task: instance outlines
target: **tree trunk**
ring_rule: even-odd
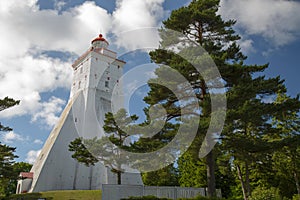
[[[296,171],[294,171],[294,177],[296,185],[298,195],[300,195],[300,188],[298,175]]]
[[[207,154],[206,158],[207,172],[207,180],[208,190],[207,188],[208,197],[214,197],[216,194],[215,174],[215,161],[213,155],[213,151],[211,151]]]
[[[117,173],[117,179],[118,185],[121,185],[121,173],[123,172],[119,171]]]
[[[90,168],[90,176],[89,185],[89,189],[92,190],[92,184],[93,178],[92,180],[93,176],[93,165],[91,165]]]
[[[243,178],[243,176],[239,165],[237,163],[236,167],[237,166],[238,177],[240,181],[242,188],[242,189],[244,200],[248,200],[247,191]]]
[[[297,155],[297,151],[295,150],[291,150],[290,152],[292,156],[292,160],[293,174],[296,186],[298,196],[299,194],[300,196],[300,190],[299,179],[297,171],[297,165],[296,163],[297,159],[295,155]]]
[[[250,173],[249,170],[249,165],[247,161],[245,164],[245,178],[246,186],[247,196],[248,198],[251,194],[250,182],[249,173]]]
[[[79,162],[77,161],[75,161],[75,169],[73,183],[73,190],[76,190],[77,174],[78,174]]]

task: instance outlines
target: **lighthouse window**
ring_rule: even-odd
[[[105,87],[109,87],[109,82],[107,81],[105,81]]]
[[[79,81],[78,88],[79,90],[81,86],[81,81]]]
[[[80,73],[83,73],[83,67],[80,68]]]

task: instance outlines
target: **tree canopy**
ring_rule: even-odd
[[[17,178],[20,172],[15,168],[19,164],[15,163],[15,158],[19,158],[18,157],[15,153],[16,149],[15,147],[11,147],[5,144],[1,144],[1,141],[0,144],[0,196],[6,196],[12,193],[12,190],[16,189],[11,185],[16,183]],[[0,99],[0,112],[6,109],[19,104],[20,101],[15,101],[15,100],[11,98],[5,97],[4,99]],[[3,126],[0,122],[0,132],[3,131],[12,131],[12,128],[5,126]]]
[[[270,64],[246,64],[246,57],[238,45],[240,37],[233,29],[236,20],[225,21],[218,13],[220,0],[192,0],[190,4],[171,12],[170,17],[164,21],[160,31],[161,39],[160,48],[149,53],[151,61],[159,65],[155,72],[156,76],[148,82],[150,90],[144,100],[149,105],[144,110],[147,118],[140,126],[146,126],[161,118],[164,114],[165,124],[162,129],[150,137],[140,137],[129,145],[124,145],[125,138],[129,137],[125,123],[131,121],[123,112],[123,117],[119,122],[125,126],[118,126],[116,122],[118,119],[109,112],[106,116],[104,131],[111,134],[111,141],[118,146],[134,152],[150,152],[161,148],[173,141],[180,126],[192,127],[198,125],[196,136],[186,152],[173,163],[159,170],[142,174],[144,183],[151,185],[176,185],[194,187],[207,187],[208,196],[216,196],[216,187],[221,188],[223,196],[247,200],[261,192],[262,188],[266,188],[270,191],[276,190],[278,195],[290,198],[297,192],[300,196],[299,177],[299,117],[300,105],[299,96],[294,97],[288,96],[284,81],[279,77],[265,77],[264,72]],[[210,124],[216,123],[212,109],[212,94],[220,90],[227,96],[227,105],[226,118],[222,134],[213,135],[211,139],[217,142],[215,148],[207,154],[205,158],[199,157],[199,152]],[[200,73],[195,66],[207,65],[208,56],[213,60],[220,74],[224,88],[220,88],[214,79],[207,80],[204,76],[212,72],[207,68]],[[199,108],[190,112],[182,112],[182,108],[193,108],[190,99],[183,95],[177,95],[188,91],[195,94]],[[183,76],[191,86],[191,89],[182,84],[176,84],[178,76],[164,66],[168,66]],[[165,109],[157,110],[156,115],[150,116],[151,109],[155,106]],[[191,133],[187,127],[184,137],[189,137]],[[196,48],[202,46],[205,52]],[[192,64],[187,60],[194,60]],[[171,85],[172,89],[165,86]],[[200,115],[200,121],[196,116]],[[160,84],[164,81],[165,85]]]
[[[18,99],[17,101],[11,98],[7,97],[3,98],[5,99],[0,99],[0,111],[2,111],[13,106],[18,105],[20,101]],[[3,131],[10,131],[13,130],[9,127],[3,126],[0,121],[0,132]]]

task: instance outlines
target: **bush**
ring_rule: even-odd
[[[160,198],[153,196],[146,196],[142,197],[133,197],[120,199],[123,200],[171,200],[167,198]],[[176,200],[226,200],[223,198],[218,198],[216,197],[212,198],[201,196],[197,196],[199,197],[191,198],[180,198]],[[236,199],[232,199],[230,200],[234,200]],[[227,200],[229,200],[228,198]]]
[[[295,194],[297,195],[294,195],[292,200],[300,200],[300,195],[299,194]]]
[[[222,198],[212,197],[212,198],[201,196],[197,196],[199,197],[191,198],[186,199],[188,198],[180,198],[177,200],[225,200]]]
[[[258,187],[254,189],[251,195],[250,200],[280,200],[282,199],[279,194],[279,190],[276,188],[275,188]]]
[[[41,193],[27,193],[25,194],[14,194],[9,197],[4,198],[3,200],[36,200],[41,198],[42,197]],[[53,199],[51,198],[46,198],[49,199]]]
[[[160,198],[153,196],[144,196],[142,197],[135,197],[123,198],[120,200],[170,200],[172,199],[164,198]]]

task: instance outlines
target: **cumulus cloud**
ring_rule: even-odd
[[[50,91],[60,87],[68,88],[71,83],[70,79],[71,75],[70,63],[60,61],[60,60],[42,56],[36,57],[28,54],[18,58],[0,60],[0,72],[1,76],[0,83],[3,86],[0,90],[0,97],[2,98],[8,96],[21,101],[19,106],[15,106],[0,113],[2,117],[7,117],[18,116],[26,114],[34,114],[42,105],[40,93]]]
[[[62,111],[62,106],[64,106],[66,102],[62,99],[53,96],[48,100],[50,101],[41,103],[40,110],[38,111],[33,115],[32,122],[38,121],[38,120],[44,124],[45,124],[50,128],[54,126],[57,122],[59,118],[59,117],[55,116],[58,114]]]
[[[33,164],[40,153],[41,152],[41,148],[40,150],[31,150],[27,153],[27,157],[26,157],[25,161],[31,164]]]
[[[113,14],[113,21],[115,28],[119,31],[130,30],[143,27],[150,27],[157,26],[159,20],[163,17],[164,13],[163,9],[162,4],[165,0],[148,0],[144,1],[136,0],[117,0],[117,6],[116,10]]]
[[[39,139],[35,139],[33,143],[35,144],[39,144],[40,145],[44,143],[43,141]]]
[[[7,117],[18,116],[26,114],[33,115],[44,107],[44,103],[41,100],[41,93],[46,92],[50,92],[58,88],[70,88],[72,76],[71,59],[64,61],[46,56],[43,52],[48,51],[59,51],[70,52],[80,54],[88,48],[88,42],[98,31],[100,26],[107,29],[107,24],[94,23],[100,18],[104,18],[104,22],[110,21],[106,10],[96,6],[94,2],[87,2],[60,14],[55,10],[40,10],[37,4],[37,0],[25,0],[21,2],[14,0],[4,0],[0,2],[0,24],[2,28],[0,40],[1,45],[0,48],[0,98],[8,96],[22,101],[19,105],[0,113],[2,117]],[[39,117],[43,116],[39,113]]]
[[[259,35],[263,36],[266,40],[272,44],[277,47],[291,43],[299,37],[300,29],[300,1],[278,0],[253,0],[249,1],[233,0],[222,0],[221,3],[220,14],[226,19],[237,19],[237,27],[243,30],[245,35]]]
[[[24,138],[20,135],[16,133],[15,133],[12,131],[5,133],[2,137],[3,142],[8,143],[12,143],[18,141],[22,141],[26,139]]]
[[[43,52],[51,51],[66,52],[79,55],[83,53],[89,46],[89,41],[92,39],[102,30],[104,34],[112,32],[116,33],[143,27],[151,27],[159,25],[159,20],[164,14],[162,6],[163,0],[149,0],[145,1],[135,0],[118,0],[116,10],[111,14],[91,1],[87,1],[81,4],[63,11],[60,10],[65,4],[65,0],[56,0],[54,5],[55,9],[40,10],[37,0],[0,0],[0,24],[1,28],[0,47],[0,98],[8,96],[22,101],[19,105],[0,113],[0,117],[8,117],[19,116],[27,114],[33,116],[33,121],[40,119],[50,125],[49,118],[57,119],[55,115],[59,109],[46,110],[44,106],[53,105],[54,98],[43,102],[41,97],[41,93],[53,91],[58,88],[70,88],[72,76],[72,71],[71,67],[72,59],[66,60],[52,58]],[[136,38],[143,38],[146,42],[154,39],[152,30],[141,33],[137,32],[131,33],[132,41],[127,38],[118,38],[117,43],[121,46],[127,48],[129,43],[136,47],[140,45],[144,46],[141,40],[136,40]],[[50,117],[45,117],[47,112]],[[61,103],[56,102],[58,107]],[[157,37],[153,41],[157,42]]]
[[[58,59],[54,59],[40,54],[41,52],[52,50],[73,52],[79,54],[83,52],[88,46],[88,42],[99,30],[95,24],[100,24],[95,22],[100,18],[104,18],[104,22],[109,23],[109,17],[106,11],[91,2],[87,2],[59,15],[57,11],[52,10],[40,11],[35,0],[26,0],[21,3],[13,0],[4,0],[0,2],[1,11],[0,18],[0,24],[2,28],[0,40],[1,45],[0,50],[0,83],[2,86],[0,90],[0,97],[9,96],[21,100],[21,104],[5,111],[0,113],[2,117],[8,117],[27,114],[35,115],[34,120],[38,118],[44,118],[48,123],[50,117],[56,118],[50,112],[47,120],[40,110],[45,107],[46,103],[41,102],[40,93],[51,91],[61,87],[66,88],[70,87],[72,76],[71,61],[64,62]],[[107,24],[102,24],[103,29],[107,28]]]
[[[137,0],[117,0],[117,7],[115,12],[113,12],[113,27],[112,31],[117,37],[117,45],[124,47],[128,50],[132,50],[137,48],[146,47],[158,47],[159,41],[158,33],[156,27],[160,27],[160,21],[166,13],[162,6],[164,0],[149,0],[145,1]],[[129,32],[123,32],[127,30]]]
[[[56,10],[61,10],[67,3],[63,0],[55,0],[54,2],[54,6]]]
[[[240,47],[243,53],[245,53],[247,55],[249,53],[255,52],[256,51],[253,45],[253,43],[254,43],[252,39],[244,39],[242,38],[239,42]]]

